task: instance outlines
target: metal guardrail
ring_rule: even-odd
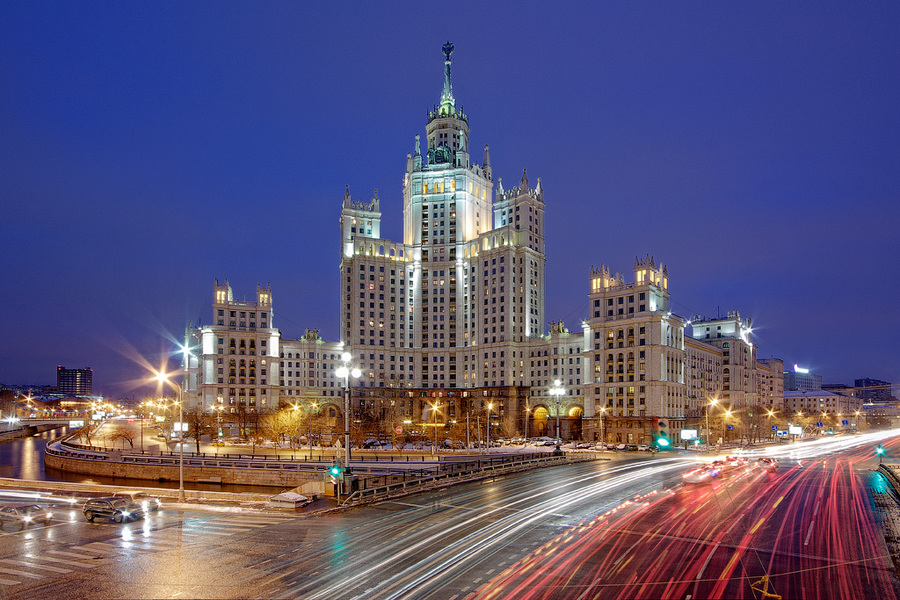
[[[391,461],[382,461],[376,466],[352,466],[352,472],[359,476],[356,484],[362,487],[345,499],[344,504],[355,503],[438,482],[470,479],[478,476],[511,472],[533,466],[541,466],[595,459],[593,452],[561,455],[507,454],[481,457],[451,456],[416,469],[391,467]],[[207,456],[195,453],[184,453],[184,465],[191,467],[319,472],[325,472],[332,462],[332,458],[315,459],[261,455],[235,455]],[[181,459],[180,453],[154,454],[135,454],[113,449],[75,444],[62,439],[58,450],[49,445],[44,448],[49,455],[99,462],[114,462],[137,465],[178,467]],[[401,461],[406,466],[411,461]]]
[[[353,492],[341,503],[342,507],[391,496],[404,492],[434,484],[472,479],[487,475],[498,475],[522,470],[528,467],[541,466],[579,462],[596,459],[596,454],[576,454],[533,457],[526,457],[520,460],[506,461],[496,464],[480,465],[481,461],[470,461],[478,464],[476,468],[436,474],[375,487],[369,487]]]

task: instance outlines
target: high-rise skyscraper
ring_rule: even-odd
[[[544,321],[544,202],[540,180],[532,189],[524,170],[518,186],[506,191],[498,181],[496,200],[488,148],[485,144],[481,165],[471,161],[469,122],[453,95],[451,73],[452,43],[444,44],[444,80],[439,102],[427,115],[425,147],[417,134],[413,153],[407,155],[403,187],[403,242],[393,242],[380,237],[381,211],[377,190],[369,201],[357,202],[345,191],[341,220],[341,338],[366,375],[359,381],[362,386],[454,388],[525,385],[523,364],[526,340],[542,336]]]

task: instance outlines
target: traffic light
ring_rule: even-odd
[[[883,461],[883,456],[885,451],[883,446],[881,445],[880,445],[876,447],[875,451],[879,458],[880,465]]]
[[[654,442],[659,449],[668,449],[671,444],[668,434],[667,429],[668,424],[666,420],[660,418],[657,422]]]
[[[336,460],[329,470],[330,479],[333,485],[338,485],[341,481],[343,473],[343,469]]]

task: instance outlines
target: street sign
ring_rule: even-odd
[[[726,426],[728,430],[733,430],[734,428],[735,427],[731,424],[730,424]]]
[[[777,427],[778,426],[774,425],[770,428],[773,428],[771,429],[777,431]]]
[[[848,420],[842,420],[842,425],[846,425],[845,426],[849,424]]]
[[[823,423],[821,422],[817,422],[816,425],[818,427],[823,427]]]
[[[395,427],[395,433],[398,434],[398,435],[403,433],[403,427],[399,425]]]

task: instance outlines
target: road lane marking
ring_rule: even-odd
[[[752,536],[756,531],[765,520],[765,516],[757,522],[749,532]]]
[[[64,574],[71,573],[73,570],[57,567],[53,567],[46,565],[35,564],[23,561],[8,559],[0,559],[2,563],[17,565],[46,570],[53,572]]]
[[[820,502],[821,501],[817,500],[814,510],[813,516],[815,517],[817,514],[819,509],[820,503]]]
[[[82,554],[77,553],[58,550],[47,550],[48,553],[56,554],[72,558],[76,558],[92,560],[95,560],[99,557]]]
[[[784,496],[782,496],[773,504],[772,508],[775,509],[784,498]]]
[[[24,571],[8,569],[0,568],[0,573],[12,575],[22,576],[34,579],[41,579],[45,576],[24,572]]]
[[[35,557],[36,560],[44,560],[52,562],[77,566],[85,568],[93,568],[100,565],[76,561],[56,558],[43,555],[39,557]]]
[[[702,576],[713,555],[719,547],[719,543],[716,543],[715,545],[709,553],[701,568],[696,577],[699,580]]]
[[[808,545],[810,537],[814,527],[815,523],[815,521],[813,521],[810,525],[807,535],[804,542],[804,546]]]

